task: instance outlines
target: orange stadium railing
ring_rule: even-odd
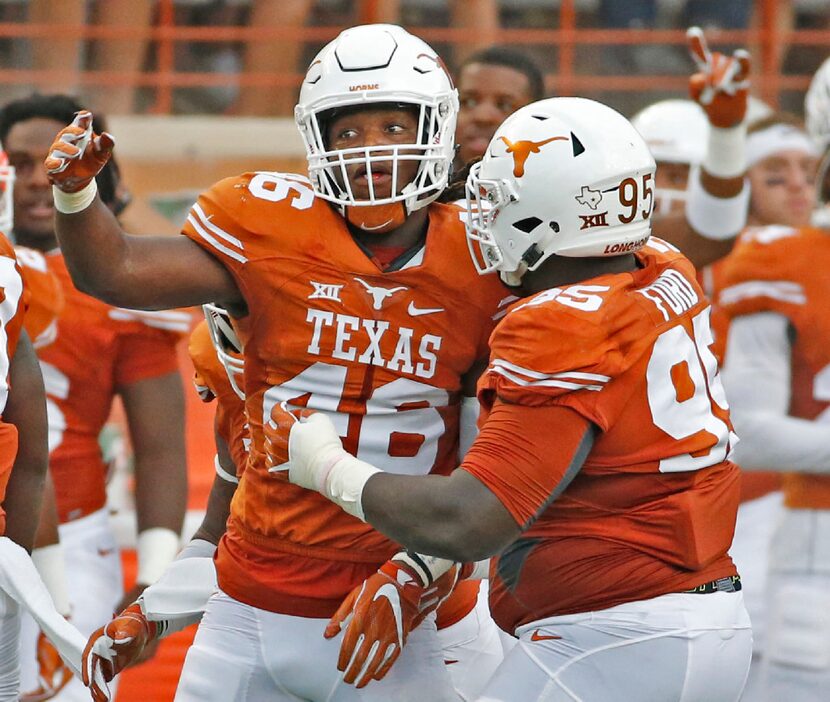
[[[149,71],[136,71],[9,68],[0,68],[0,85],[36,85],[63,81],[86,87],[128,86],[154,88],[156,97],[150,111],[157,114],[170,114],[173,107],[173,90],[185,87],[218,87],[232,84],[243,87],[296,88],[302,79],[299,72],[246,73],[234,74],[206,72],[176,71],[174,63],[174,48],[178,42],[213,42],[294,41],[322,43],[334,37],[343,26],[280,27],[232,26],[189,26],[175,23],[174,0],[159,0],[157,20],[153,27],[83,25],[60,23],[0,23],[0,39],[41,39],[58,36],[62,39],[94,40],[145,39],[155,46],[156,69]],[[548,87],[560,95],[597,91],[632,93],[648,90],[670,90],[685,91],[686,77],[681,75],[596,75],[576,71],[576,51],[579,47],[632,46],[653,44],[682,45],[686,41],[684,29],[602,29],[578,27],[575,0],[560,0],[557,29],[496,28],[485,36],[495,44],[547,44],[558,56],[556,72],[547,76]],[[782,74],[779,69],[782,47],[830,46],[830,29],[782,31],[776,20],[776,0],[756,0],[755,27],[745,30],[717,31],[709,34],[712,46],[739,45],[751,47],[760,61],[754,72],[755,94],[777,107],[782,91],[807,89],[811,76],[803,74]],[[482,43],[482,35],[464,28],[412,27],[426,41],[461,46]],[[368,0],[362,4],[360,21],[371,22],[380,17],[380,0]]]

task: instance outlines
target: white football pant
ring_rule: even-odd
[[[259,609],[237,601],[220,591],[210,599],[193,643],[188,652],[174,702],[360,702],[458,702],[443,656],[432,616],[411,633],[401,654],[389,673],[381,681],[374,681],[361,690],[342,682],[342,674],[336,668],[342,636],[327,641],[322,635],[329,619],[315,619],[291,616]]]
[[[771,544],[774,533],[784,514],[783,495],[780,490],[743,503],[739,506],[733,542],[729,552],[742,578],[742,592],[746,608],[750,616],[753,634],[753,657],[746,686],[742,698],[743,702],[756,702],[760,701],[761,656],[767,623],[767,584]]]
[[[672,594],[592,612],[548,618],[518,628],[519,644],[509,653],[478,702],[737,702],[744,686],[752,651],[752,633],[741,593],[716,592],[709,594]]]
[[[20,681],[20,658],[19,654],[20,612],[18,604],[4,592],[0,591],[0,702],[17,702],[19,693]]]
[[[784,517],[772,540],[766,644],[762,655],[761,676],[762,699],[769,702],[788,700],[795,702],[826,702],[830,697],[830,510],[785,509]]]
[[[72,608],[71,622],[86,638],[112,618],[115,609],[123,595],[123,580],[119,551],[106,508],[79,519],[59,525],[59,533],[64,555],[69,600]],[[37,688],[36,644],[39,628],[32,618],[24,612],[21,639],[21,688],[24,693]],[[73,678],[61,692],[52,699],[56,702],[89,702],[90,692],[78,678]],[[116,690],[117,678],[109,684],[111,692]]]
[[[443,652],[444,663],[451,676],[453,685],[461,700],[468,702],[476,700],[493,674],[504,658],[504,654],[499,630],[489,613],[488,596],[488,580],[481,583],[476,606],[467,616],[450,626],[438,630],[438,639]]]

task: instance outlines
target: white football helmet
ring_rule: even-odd
[[[426,43],[395,25],[376,24],[348,28],[319,52],[311,64],[303,81],[294,115],[306,148],[309,174],[316,193],[321,197],[341,207],[374,206],[403,202],[407,215],[433,201],[446,186],[454,153],[454,136],[458,106],[457,92],[442,60]],[[414,106],[418,110],[420,138],[417,143],[332,150],[326,144],[326,115],[333,110],[360,105],[375,106],[381,104]],[[367,200],[356,199],[346,176],[345,166],[357,163],[364,164],[370,176],[373,163],[391,161],[393,165],[391,197],[375,197],[369,180],[371,197]],[[419,170],[411,183],[398,183],[398,164],[405,160],[419,162]]]
[[[830,145],[830,58],[827,58],[816,72],[813,77],[805,97],[805,120],[808,133],[820,146],[825,151]]]
[[[671,99],[657,102],[644,108],[632,118],[631,122],[644,139],[657,163],[685,164],[691,169],[702,162],[706,152],[709,129],[709,122],[703,109],[693,100]],[[658,188],[656,192],[656,212],[661,213],[669,212],[675,202],[686,202],[686,189]]]
[[[8,159],[4,150],[0,146],[0,231],[10,237],[13,227],[13,192],[15,177],[15,170],[13,166],[9,165]]]
[[[472,167],[467,183],[467,234],[471,255],[480,273],[498,270],[506,283],[516,286],[525,272],[534,270],[551,255],[575,257],[611,256],[630,253],[642,247],[650,237],[655,161],[641,136],[623,116],[606,105],[588,99],[564,97],[543,100],[523,107],[508,118],[496,132],[481,161]]]
[[[813,77],[805,97],[805,118],[807,130],[810,135],[824,153],[817,175],[817,200],[816,207],[813,217],[813,225],[825,228],[830,228],[830,57],[822,63]]]
[[[203,311],[212,343],[218,358],[225,370],[230,383],[234,391],[240,399],[245,400],[245,394],[240,387],[238,380],[244,377],[243,347],[233,327],[229,313],[225,309],[214,304],[203,304]]]

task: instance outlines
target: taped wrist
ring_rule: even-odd
[[[707,150],[702,163],[703,168],[710,174],[719,178],[728,179],[742,176],[746,170],[746,124],[742,123],[734,127],[724,128],[710,126],[708,138]]]
[[[335,461],[324,477],[321,492],[329,499],[338,505],[347,513],[365,522],[364,511],[362,505],[362,494],[367,481],[374,475],[382,471],[367,463],[358,459],[343,451],[342,456]]]
[[[85,210],[93,201],[97,195],[98,189],[96,180],[93,178],[88,185],[76,192],[72,193],[68,193],[61,190],[56,186],[52,186],[53,198],[56,210],[64,214],[73,214]]]
[[[723,240],[735,237],[746,225],[750,196],[749,184],[745,181],[741,192],[731,198],[722,198],[712,195],[705,190],[700,180],[699,170],[694,169],[690,176],[686,204],[686,218],[690,226],[701,235],[712,240]]]

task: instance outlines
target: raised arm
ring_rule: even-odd
[[[163,309],[196,305],[206,302],[217,302],[236,307],[242,304],[242,298],[232,277],[220,262],[185,237],[149,237],[128,235],[97,195],[95,177],[109,158],[115,143],[109,134],[95,135],[91,129],[92,114],[81,111],[72,123],[58,134],[45,163],[53,188],[56,210],[56,233],[74,283],[81,290],[112,305],[141,309]]]
[[[738,50],[731,56],[709,51],[700,28],[691,28],[688,33],[690,51],[699,71],[690,78],[690,96],[702,106],[709,122],[709,133],[706,152],[701,167],[690,172],[685,212],[654,218],[653,232],[679,247],[698,268],[707,265],[729,253],[736,237],[745,226],[749,199],[749,186],[745,181],[746,162],[745,157],[746,126],[745,122],[749,85],[750,58],[746,51]]]

